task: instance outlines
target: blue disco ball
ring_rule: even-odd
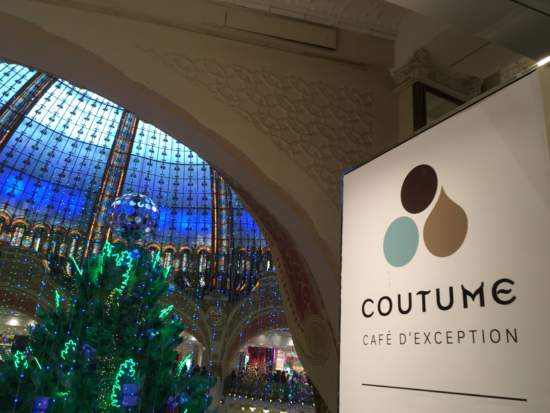
[[[121,238],[129,242],[149,241],[153,238],[155,230],[158,228],[160,216],[159,209],[152,200],[141,194],[132,193],[123,195],[115,200],[108,211],[107,220],[115,238]]]

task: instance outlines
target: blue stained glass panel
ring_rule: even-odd
[[[0,184],[0,197],[4,210],[16,217],[23,215],[34,223],[62,224],[72,229],[87,230],[113,142],[123,110],[107,100],[87,91],[77,88],[59,79],[37,103],[21,123],[0,155],[0,174],[4,178]]]
[[[33,211],[30,222],[39,222],[51,225],[62,224],[72,229],[87,230],[87,224],[83,218],[87,213],[87,207],[94,202],[95,196],[87,199],[86,192],[82,190],[60,186],[23,175],[12,168],[4,167],[0,175],[0,204],[5,207],[1,209],[15,217],[21,216],[21,212],[27,210]]]
[[[172,244],[178,247],[184,244],[199,245],[212,245],[212,204],[211,171],[209,165],[188,148],[152,125],[139,121],[123,192],[139,192],[151,198],[159,207],[161,214],[159,228],[156,232],[155,241],[164,244]]]
[[[0,110],[17,92],[36,72],[25,67],[17,65],[4,63],[0,63]]]
[[[0,211],[9,212],[13,218],[26,217],[34,223],[62,224],[70,229],[87,231],[102,183],[116,133],[124,110],[107,99],[58,79],[30,111],[10,138],[0,156]],[[178,247],[186,244],[212,246],[213,201],[212,174],[210,166],[190,149],[152,125],[139,121],[127,171],[124,177],[123,193],[140,192],[152,198],[160,208],[161,220],[156,239],[161,245],[172,244]],[[265,246],[266,242],[257,225],[232,191],[232,214],[230,218],[234,246]],[[3,105],[10,100],[36,72],[21,66],[0,63],[0,98]]]
[[[238,197],[231,188],[232,202],[232,213],[234,240],[235,247],[242,246],[248,247],[255,246],[262,248],[267,245],[265,238],[259,229],[252,217],[241,204]]]

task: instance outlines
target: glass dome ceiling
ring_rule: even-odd
[[[106,99],[62,80],[17,65],[0,63],[0,243],[30,248],[48,256],[50,271],[71,276],[73,272],[71,257],[80,260],[89,254],[96,254],[110,235],[105,219],[106,211],[117,196],[135,191],[150,197],[159,207],[161,213],[160,226],[153,241],[146,246],[151,252],[160,251],[167,266],[172,264],[174,276],[187,288],[212,288],[243,291],[254,288],[256,272],[269,269],[272,260],[265,239],[252,218],[240,203],[236,195],[221,176],[194,152],[157,128],[138,119],[131,113]]]

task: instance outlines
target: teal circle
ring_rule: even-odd
[[[385,235],[383,246],[385,257],[389,264],[395,267],[403,267],[411,261],[417,250],[419,242],[419,232],[416,224],[410,217],[400,217],[393,221],[390,225]]]

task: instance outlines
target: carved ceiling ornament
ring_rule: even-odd
[[[207,319],[208,323],[212,326],[217,327],[224,325],[227,320],[227,316],[223,309],[223,308],[216,306],[212,306],[207,309],[206,314],[207,312]]]
[[[527,57],[522,57],[510,65],[505,67],[500,70],[500,77],[501,83],[517,75],[536,64],[534,60]]]
[[[458,99],[463,101],[467,101],[477,96],[481,93],[481,88],[483,80],[461,74],[430,59],[428,52],[424,49],[419,49],[414,53],[412,58],[409,63],[399,69],[390,71],[396,86],[395,92],[399,93],[408,86],[417,81]]]
[[[326,193],[336,205],[341,205],[342,181],[342,172],[371,158],[374,152],[373,136],[372,93],[359,91],[345,86],[334,87],[319,81],[310,81],[288,74],[276,74],[268,70],[236,64],[231,62],[190,56],[182,53],[166,52],[139,47],[143,50],[194,83],[207,90],[222,102],[234,110],[272,140],[275,146],[293,159]]]

